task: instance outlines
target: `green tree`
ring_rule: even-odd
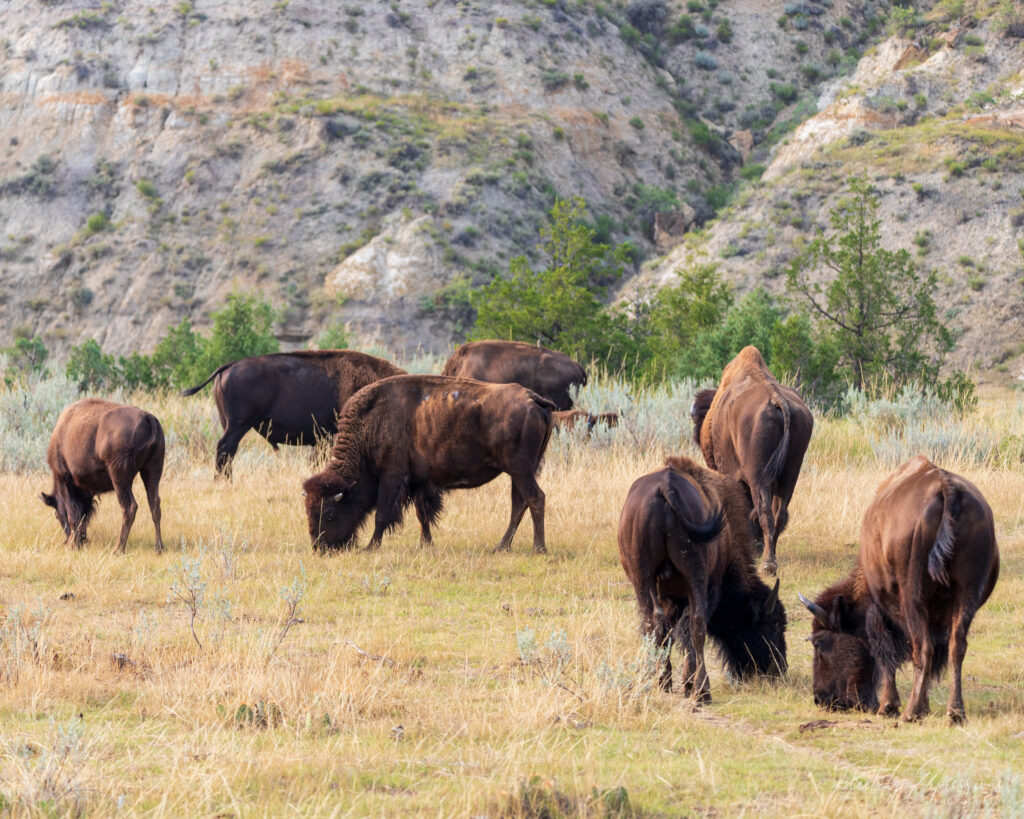
[[[594,230],[586,222],[586,206],[582,199],[557,200],[551,211],[549,224],[541,230],[542,243],[540,248],[548,260],[543,270],[533,270],[524,255],[511,259],[508,277],[500,278],[473,294],[472,302],[478,313],[471,338],[498,338],[538,343],[558,349],[583,361],[602,360],[615,369],[624,366],[636,351],[625,329],[625,317],[607,312],[602,302],[607,285],[622,275],[622,253],[608,245],[594,242]]]
[[[659,290],[653,301],[648,321],[650,329],[647,333],[648,371],[655,379],[697,375],[709,357],[707,337],[722,323],[734,303],[731,288],[719,278],[716,265],[708,263],[696,263],[689,268],[676,270],[677,283]]]
[[[210,373],[223,364],[246,357],[278,352],[279,344],[273,333],[273,323],[276,317],[275,312],[269,303],[255,295],[245,296],[233,291],[222,309],[213,313],[213,327],[210,339],[204,347],[204,361]]]
[[[192,329],[190,322],[186,316],[176,327],[171,328],[158,344],[150,358],[153,384],[159,388],[180,390],[201,382],[211,373],[205,367],[205,356],[206,340]]]
[[[103,352],[98,342],[94,339],[89,339],[80,345],[72,347],[65,370],[68,377],[77,384],[79,390],[83,392],[95,391],[113,386],[118,381],[118,372],[114,356]]]
[[[49,352],[42,339],[34,335],[30,336],[23,332],[19,333],[16,329],[16,336],[15,343],[10,347],[0,351],[7,355],[10,363],[10,370],[24,374],[33,374],[41,372]]]
[[[833,233],[814,239],[794,261],[787,274],[789,288],[812,312],[816,341],[833,349],[840,377],[859,388],[887,381],[900,385],[913,381],[934,383],[944,356],[954,346],[950,331],[939,322],[933,296],[937,288],[936,274],[920,275],[908,250],[889,251],[881,246],[877,200],[866,178],[852,177],[848,180],[848,195],[829,213]]]

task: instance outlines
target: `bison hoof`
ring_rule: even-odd
[[[908,711],[903,714],[900,719],[904,722],[911,723],[917,722],[921,720],[924,715],[919,713],[913,713]]]
[[[510,552],[510,544],[500,543],[499,543],[492,552],[494,553]]]
[[[776,576],[778,567],[776,560],[766,560],[763,564],[762,568],[765,573],[770,576]]]
[[[712,703],[712,697],[709,691],[704,691],[694,696],[694,706],[699,707]]]
[[[879,716],[890,717],[897,717],[900,712],[900,708],[899,703],[885,703],[878,708],[877,713]]]
[[[534,546],[534,554],[547,554],[547,550],[545,546],[541,545],[539,546]]]
[[[963,723],[965,719],[965,713],[963,710],[955,709],[949,709],[947,712],[947,716],[948,722],[952,725],[959,725]]]

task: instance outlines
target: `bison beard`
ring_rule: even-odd
[[[478,487],[504,472],[511,476],[511,510],[510,523],[497,549],[508,549],[527,507],[534,523],[534,551],[544,553],[544,496],[535,478],[551,433],[551,402],[515,384],[492,384],[441,376],[399,376],[382,380],[358,392],[345,406],[339,422],[340,429],[327,468],[304,483],[309,533],[316,549],[349,548],[369,513],[376,508],[375,528],[367,548],[377,548],[385,534],[401,523],[404,510],[413,503],[421,526],[421,543],[431,544],[431,528],[442,511],[442,494],[449,489]]]
[[[958,475],[940,469],[918,455],[882,483],[865,514],[861,530],[861,547],[853,574],[821,593],[815,601],[799,597],[814,617],[811,641],[814,647],[814,701],[829,709],[857,708],[894,716],[900,714],[900,700],[895,681],[896,670],[909,659],[913,661],[915,682],[903,719],[911,722],[929,713],[928,683],[939,676],[950,662],[953,678],[946,715],[954,724],[963,720],[962,671],[968,629],[976,612],[989,596],[998,577],[999,559],[991,510],[976,487]],[[883,686],[881,705],[877,692]]]
[[[677,640],[685,648],[684,692],[704,702],[711,699],[703,652],[705,637],[711,638],[729,672],[739,678],[753,674],[776,675],[786,671],[785,612],[778,598],[778,581],[772,590],[758,578],[753,563],[753,544],[749,526],[749,505],[740,487],[723,476],[700,467],[685,457],[669,458],[666,468],[636,480],[630,490],[619,522],[619,547],[621,563],[634,588],[645,631],[660,645],[669,649],[660,679],[663,689],[672,690],[671,645]]]

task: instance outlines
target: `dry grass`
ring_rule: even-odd
[[[1024,474],[1016,467],[946,463],[976,481],[995,508],[1004,568],[994,596],[975,621],[965,667],[968,720],[964,728],[948,729],[942,718],[946,684],[934,691],[932,717],[913,727],[871,716],[825,714],[810,698],[809,614],[796,603],[796,591],[814,592],[850,569],[861,513],[885,472],[850,421],[820,421],[780,549],[783,598],[790,617],[790,673],[779,685],[732,685],[712,662],[713,704],[696,712],[683,697],[654,691],[637,671],[645,662],[631,591],[618,564],[615,534],[620,505],[633,478],[660,465],[662,450],[639,452],[627,429],[594,444],[556,440],[540,480],[548,499],[549,556],[532,556],[528,518],[510,555],[490,554],[506,523],[508,482],[450,494],[433,549],[421,550],[414,518],[376,552],[320,557],[310,551],[299,492],[312,466],[302,450],[273,455],[261,440],[246,440],[232,484],[213,481],[210,401],[147,400],[178,437],[162,488],[167,554],[156,557],[144,502],[124,557],[109,553],[121,520],[113,498],[104,497],[84,551],[66,551],[53,516],[36,497],[49,483],[46,475],[0,475],[0,606],[0,804],[17,814],[282,815],[601,815],[624,807],[641,815],[1020,815],[1020,753],[1024,706],[1020,637],[1024,616]],[[987,395],[967,431],[1019,416],[1016,395]],[[189,611],[173,590],[201,594],[193,640]],[[687,406],[679,405],[680,438],[686,438]]]

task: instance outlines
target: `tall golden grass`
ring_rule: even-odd
[[[539,481],[547,494],[548,556],[532,555],[527,517],[510,555],[491,554],[508,520],[508,480],[449,494],[433,548],[421,549],[414,516],[375,553],[359,551],[324,557],[310,551],[299,487],[314,468],[308,449],[274,452],[254,435],[243,442],[232,482],[214,481],[212,460],[217,428],[211,398],[133,397],[165,422],[172,444],[162,488],[166,553],[157,557],[144,498],[125,555],[112,554],[121,514],[111,495],[102,500],[85,549],[68,551],[52,513],[37,498],[50,481],[44,471],[0,477],[0,806],[18,815],[317,816],[624,815],[1009,815],[1024,810],[1021,757],[1024,722],[1024,580],[1024,479],[1021,462],[954,455],[941,464],[976,481],[995,510],[1003,562],[1000,583],[973,625],[965,668],[966,726],[950,729],[943,719],[946,683],[933,690],[933,717],[912,726],[869,715],[823,713],[810,700],[809,614],[796,602],[796,592],[813,593],[850,570],[861,516],[879,481],[891,470],[865,442],[871,432],[849,419],[820,418],[779,549],[782,595],[789,617],[789,674],[779,683],[729,681],[712,660],[712,704],[697,710],[680,694],[663,694],[641,673],[649,658],[640,637],[633,595],[617,561],[617,517],[630,483],[673,451],[690,454],[688,404],[679,401],[677,444],[628,426],[587,440],[571,435],[554,439]],[[1012,435],[1022,407],[1016,393],[992,392],[958,428],[963,435]],[[201,596],[192,634],[189,594]]]

